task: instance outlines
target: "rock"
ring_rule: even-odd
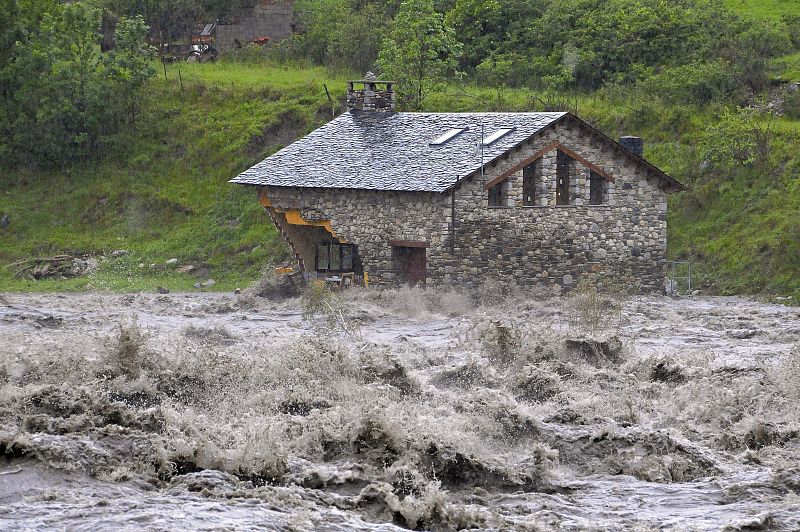
[[[111,255],[112,258],[116,258],[129,255],[128,251],[123,249],[119,249],[112,252]]]
[[[189,273],[195,269],[196,268],[192,265],[185,265],[176,269],[176,272],[181,273]]]
[[[138,268],[142,269],[145,268],[145,264],[143,263],[139,263],[138,266]]]
[[[278,300],[296,296],[302,293],[305,283],[302,272],[294,272],[281,275],[266,275],[252,288],[254,295],[268,299]]]
[[[691,292],[691,295],[698,295],[700,294],[700,290],[695,290]]]
[[[76,258],[72,262],[69,274],[72,276],[77,276],[90,274],[97,270],[98,266],[98,260],[93,258],[88,258],[84,260]],[[41,276],[45,276],[46,272],[43,272]],[[33,275],[37,275],[35,271]]]
[[[159,294],[167,294],[171,291],[169,289],[159,286],[156,289]]]
[[[681,383],[685,381],[685,377],[680,367],[676,365],[671,365],[665,361],[660,361],[651,369],[650,376],[650,381],[658,381],[668,383]]]
[[[211,279],[209,279],[201,283],[201,286],[204,287],[210,287],[215,285],[216,284],[215,280]]]
[[[8,215],[9,214],[4,213],[0,215],[0,228],[4,228],[9,226],[10,224],[10,219]]]
[[[565,340],[565,344],[568,349],[578,355],[584,360],[593,365],[599,367],[605,362],[610,362],[615,363],[620,361],[623,347],[621,340],[617,336],[613,336],[605,340],[597,340],[590,338],[578,338]]]
[[[171,258],[166,261],[165,264],[169,266],[169,265],[173,265],[177,264],[178,260],[177,258]]]
[[[789,84],[787,88],[788,92],[795,92],[799,90],[800,90],[800,83],[796,82]]]
[[[727,331],[727,335],[732,338],[737,339],[749,339],[754,337],[757,335],[758,331],[754,329],[742,329],[740,330],[731,330]]]
[[[198,289],[200,289],[202,285],[198,282],[193,285],[193,288]]]
[[[563,285],[567,286],[572,285],[573,281],[573,278],[571,274],[565,274],[562,279],[562,281]]]
[[[154,270],[156,268],[156,264],[155,263],[151,263],[149,266],[149,269]]]

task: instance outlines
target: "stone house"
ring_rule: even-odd
[[[246,46],[252,41],[267,38],[271,41],[278,41],[289,37],[293,30],[293,0],[249,0],[233,10],[226,20],[219,21],[213,25],[212,33],[217,49],[223,54],[234,49]]]
[[[293,251],[298,267],[312,277],[353,272],[358,279],[366,273],[370,284],[417,283],[470,286],[492,279],[505,283],[548,286],[557,291],[568,290],[580,282],[623,284],[633,291],[663,291],[667,229],[667,194],[685,189],[681,184],[642,158],[642,139],[624,136],[620,144],[570,113],[396,113],[393,82],[381,82],[368,75],[367,79],[348,83],[348,111],[237,176],[232,182],[256,187],[260,202]]]

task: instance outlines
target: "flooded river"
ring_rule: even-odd
[[[245,294],[94,294],[0,295],[0,530],[370,530],[798,530],[800,519],[800,309],[735,298],[600,297],[585,293],[569,298],[543,299],[407,289],[352,291],[330,298],[273,302]]]

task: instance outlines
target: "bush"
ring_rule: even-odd
[[[718,123],[709,126],[704,133],[699,146],[703,159],[716,168],[722,170],[731,170],[737,167],[766,164],[768,160],[771,142],[773,135],[769,124],[752,111],[742,110],[735,112],[726,109]]]
[[[309,284],[302,297],[303,315],[304,319],[313,323],[322,332],[330,333],[340,331],[359,340],[361,339],[361,332],[358,323],[351,319],[347,311],[347,307],[341,299],[322,281],[314,281]]]
[[[731,71],[730,65],[721,60],[710,62],[697,62],[666,69],[657,74],[651,76],[638,84],[638,88],[647,94],[657,96],[672,104],[690,104],[703,105],[715,100],[727,99],[735,93],[738,86],[737,81]]]
[[[800,120],[800,90],[796,90],[793,92],[788,92],[784,99],[784,111],[787,117],[798,120]]]

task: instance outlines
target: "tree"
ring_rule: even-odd
[[[0,67],[0,81],[12,90],[0,92],[0,156],[7,161],[47,164],[59,164],[71,159],[91,159],[103,152],[103,147],[135,113],[143,85],[155,73],[150,60],[153,49],[146,44],[147,27],[140,18],[120,19],[117,37],[120,47],[112,54],[100,53],[100,10],[87,4],[78,2],[64,4],[37,0],[17,3],[18,10],[14,12],[15,45],[8,50]]]
[[[137,112],[138,96],[145,82],[156,74],[152,59],[158,51],[146,42],[148,27],[141,16],[130,18],[122,18],[117,25],[115,32],[115,49],[107,56],[107,65],[116,83],[119,87],[119,95],[126,110],[128,119],[133,123]]]
[[[426,96],[438,86],[456,74],[457,59],[461,48],[451,27],[445,23],[443,15],[435,11],[433,0],[406,0],[401,4],[388,37],[384,39],[378,59],[378,63],[382,71],[383,77],[392,79],[398,82],[398,92],[401,99],[409,101],[414,109],[420,109]]]

